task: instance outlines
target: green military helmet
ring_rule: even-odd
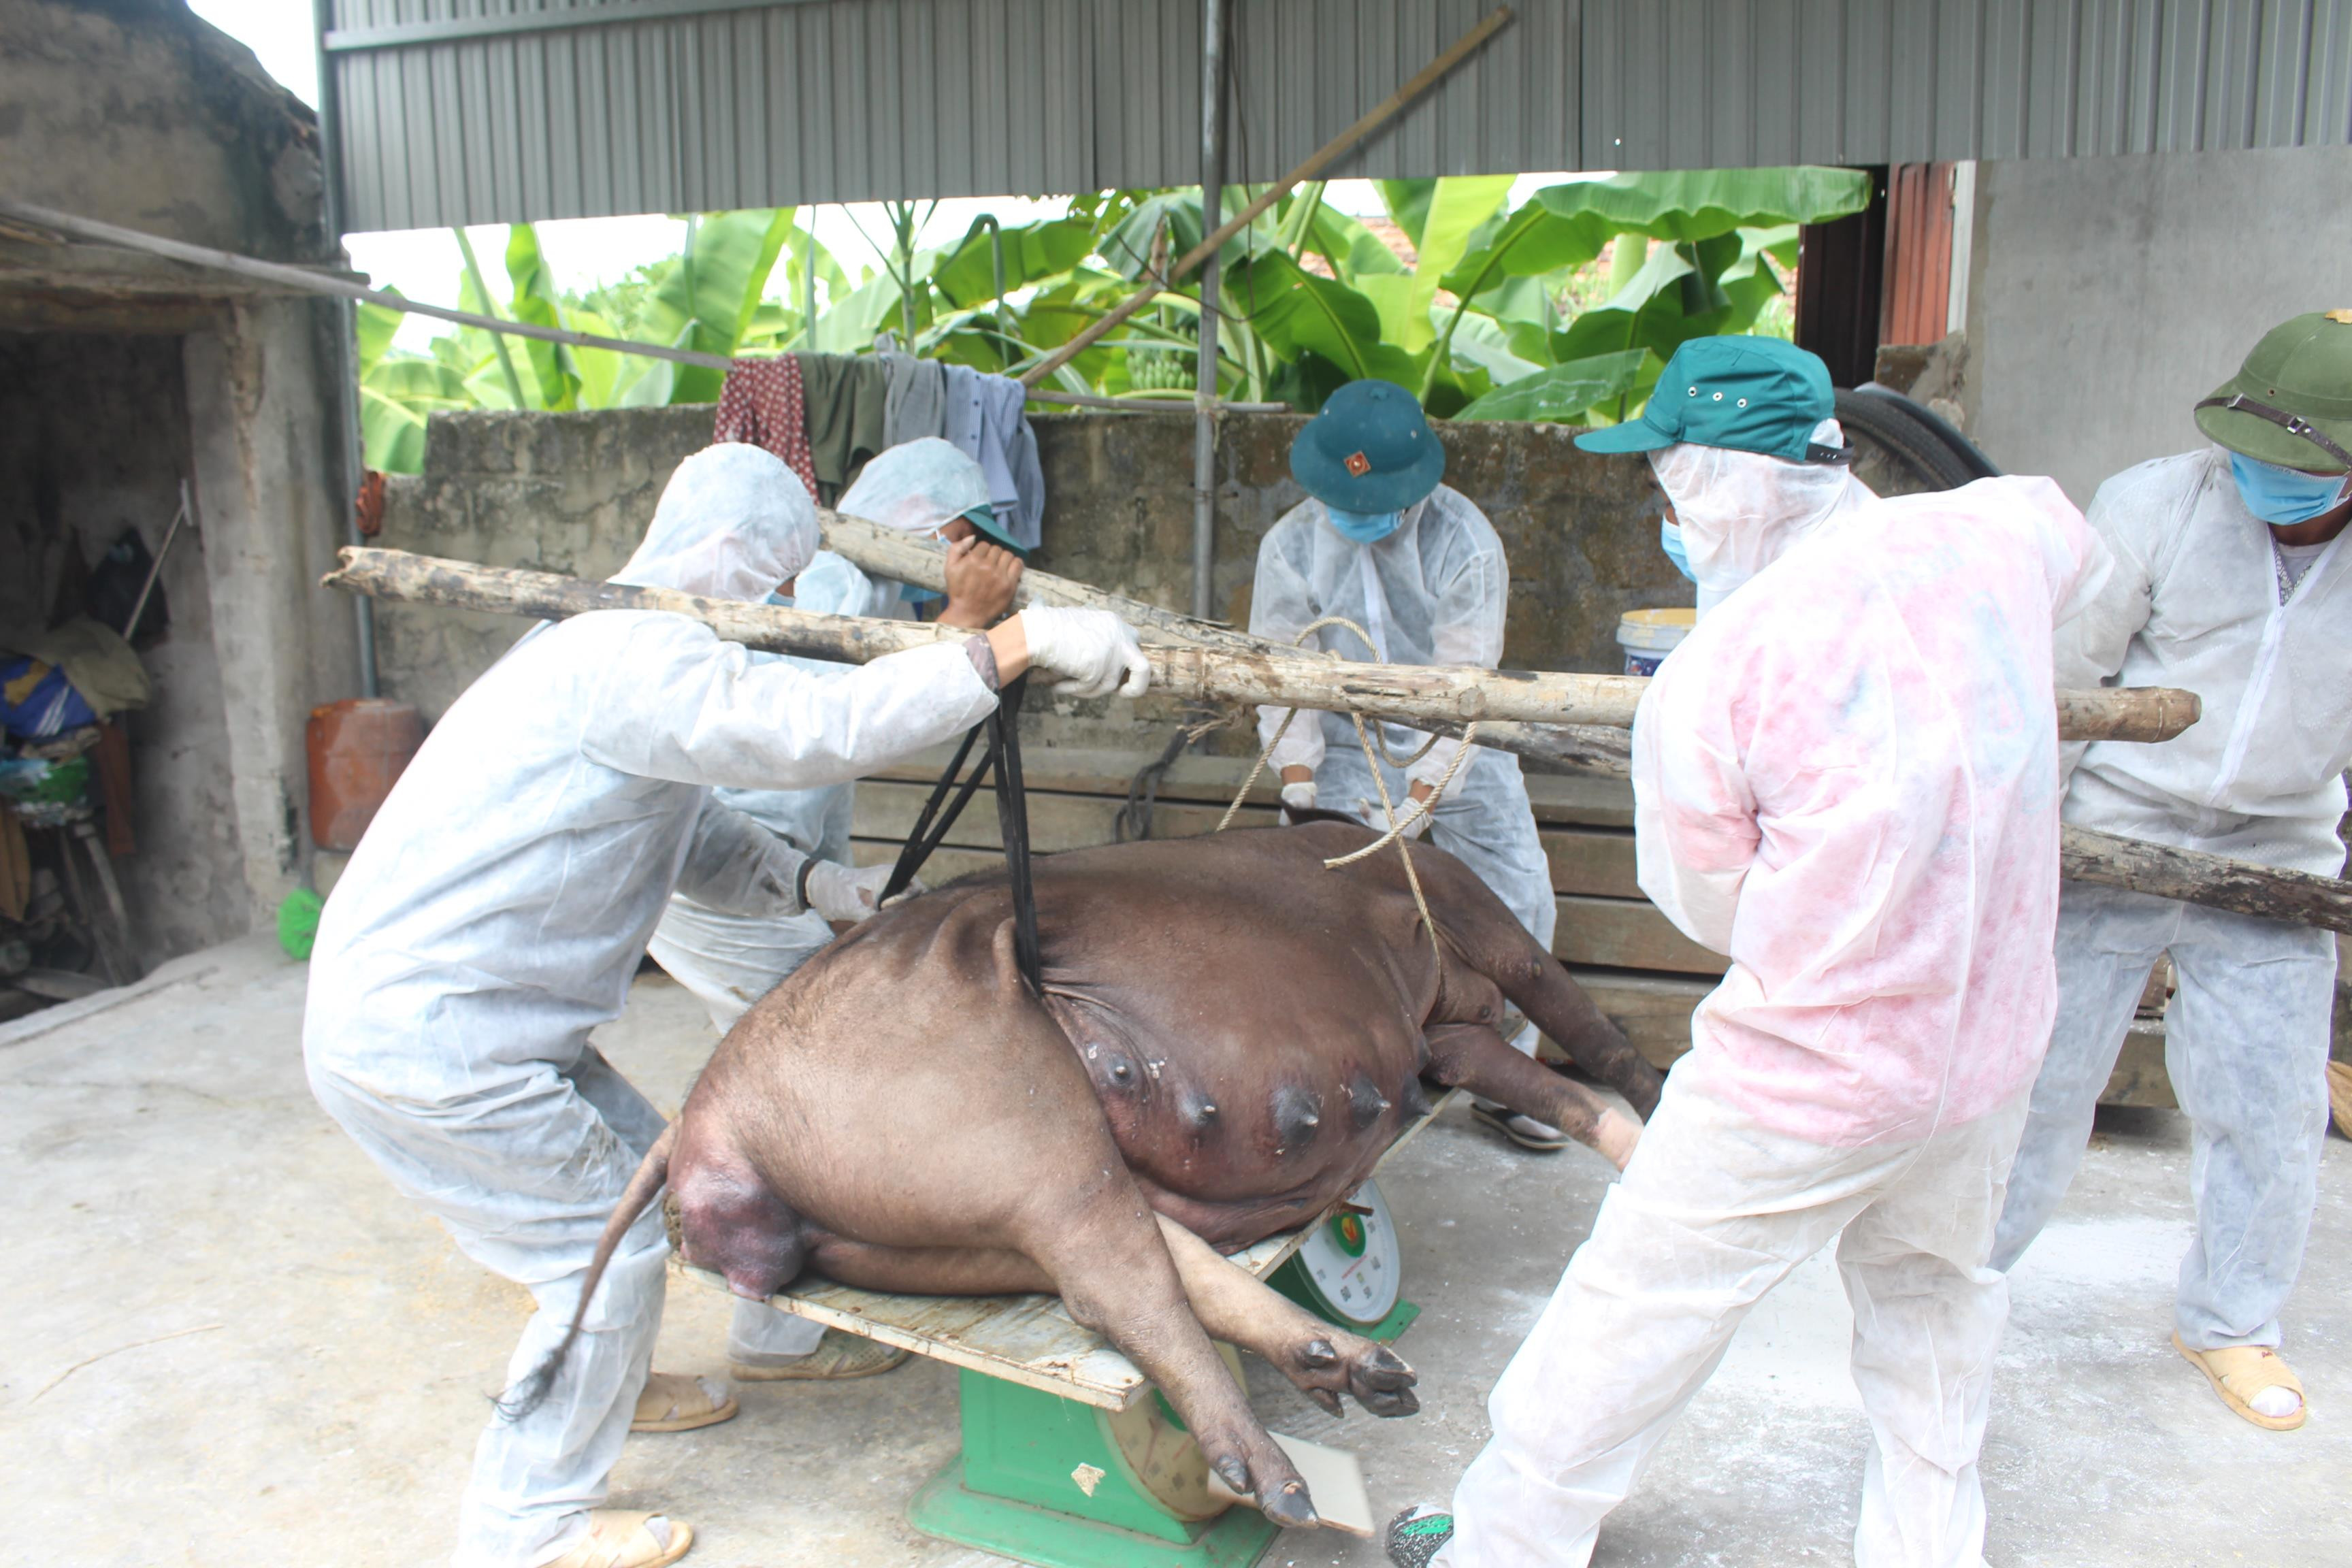
[[[2240,374],[2196,405],[2195,419],[2204,435],[2227,449],[2260,462],[2314,472],[2342,472],[2352,468],[2352,309],[2300,314],[2268,332],[2247,356]]]

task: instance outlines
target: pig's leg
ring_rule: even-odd
[[[1623,1095],[1637,1115],[1645,1120],[1655,1109],[1663,1085],[1658,1074],[1570,977],[1557,959],[1542,949],[1501,901],[1456,859],[1432,853],[1414,857],[1454,959],[1494,984],[1589,1075]],[[1497,1022],[1468,1011],[1437,1015],[1433,1023]],[[1580,1133],[1526,1107],[1514,1104],[1513,1109]],[[1507,1096],[1481,1089],[1489,1099],[1507,1100]]]
[[[1424,1032],[1430,1057],[1423,1075],[1448,1087],[1459,1087],[1561,1129],[1568,1135],[1597,1150],[1622,1170],[1630,1159],[1640,1131],[1637,1123],[1608,1108],[1590,1091],[1516,1050],[1485,1023],[1433,1025]]]
[[[1335,1416],[1341,1413],[1340,1393],[1350,1393],[1370,1412],[1380,1416],[1402,1416],[1419,1410],[1412,1370],[1384,1346],[1336,1328],[1303,1310],[1220,1254],[1188,1229],[1162,1214],[1158,1222],[1198,1321],[1212,1338],[1234,1343],[1261,1356]]]
[[[1065,1189],[1087,1193],[1076,1213],[1063,1211],[1023,1240],[1023,1249],[1045,1268],[1074,1319],[1105,1335],[1160,1387],[1201,1445],[1213,1470],[1235,1492],[1253,1494],[1267,1517],[1286,1527],[1318,1523],[1306,1484],[1248,1406],[1245,1395],[1215,1352],[1195,1311],[1153,1215],[1105,1133],[1102,1142],[1108,1162],[1089,1173],[1094,1181]]]

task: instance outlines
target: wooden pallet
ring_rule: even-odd
[[[1690,1013],[1726,971],[1726,959],[1689,940],[1641,894],[1636,882],[1631,790],[1622,780],[1528,775],[1528,784],[1540,838],[1549,861],[1559,915],[1554,952],[1648,1059],[1663,1068],[1689,1047]],[[1033,745],[1024,758],[1032,847],[1042,854],[1110,843],[1141,754]],[[861,866],[894,859],[950,752],[944,748],[899,769],[860,782],[856,797],[853,852]],[[1154,837],[1182,837],[1212,831],[1249,768],[1244,759],[1187,754],[1160,781],[1151,823]],[[2164,1066],[2161,1020],[2136,1021],[2102,1103],[2168,1107],[2175,1104]],[[933,883],[1001,866],[1001,840],[992,799],[976,795],[923,873]],[[1275,821],[1279,788],[1262,773],[1235,824],[1265,826]]]

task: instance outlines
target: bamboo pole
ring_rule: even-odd
[[[1148,275],[1136,293],[1019,375],[1024,385],[1034,385],[1181,279],[1291,190],[1317,175],[1454,69],[1512,19],[1510,8],[1503,5],[1488,15],[1401,88],[1287,174],[1231,219],[1214,229],[1164,274]]]

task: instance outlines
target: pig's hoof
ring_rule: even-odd
[[[1260,1495],[1261,1511],[1268,1518],[1285,1528],[1306,1528],[1320,1524],[1319,1517],[1314,1508],[1307,1489],[1302,1480],[1294,1479],[1274,1488],[1262,1489]]]
[[[1420,1406],[1412,1389],[1416,1375],[1410,1366],[1381,1344],[1355,1336],[1336,1333],[1306,1341],[1292,1352],[1284,1370],[1293,1383],[1329,1414],[1341,1414],[1339,1394],[1350,1393],[1368,1411],[1384,1417],[1414,1414]]]

